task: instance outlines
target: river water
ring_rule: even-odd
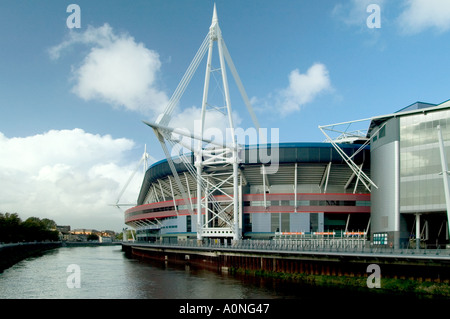
[[[124,256],[120,245],[114,246],[80,247],[63,247],[49,251],[40,256],[26,259],[0,273],[0,299],[95,299],[254,299],[293,299],[307,301],[320,299],[335,300],[369,302],[374,298],[391,300],[396,297],[401,301],[402,296],[376,294],[370,289],[363,291],[354,291],[346,289],[312,286],[272,279],[223,274],[209,270],[177,265],[170,265],[163,262],[146,262]],[[75,284],[79,282],[79,289]]]

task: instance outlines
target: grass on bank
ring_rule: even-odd
[[[228,271],[233,274],[256,276],[267,278],[272,278],[282,280],[287,280],[317,286],[342,287],[358,289],[368,289],[367,282],[367,277],[355,276],[314,275],[312,274],[275,272],[262,270],[248,270],[241,268],[232,268]],[[380,288],[374,288],[370,291],[381,293],[391,292],[399,294],[412,294],[419,295],[423,297],[439,297],[450,298],[450,285],[446,283],[441,283],[426,281],[420,281],[408,279],[385,278],[381,277]]]

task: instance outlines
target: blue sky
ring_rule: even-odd
[[[142,121],[155,119],[175,89],[207,33],[211,23],[213,0],[117,1],[1,0],[0,8],[0,212],[17,212],[23,218],[33,216],[52,218],[59,224],[69,224],[74,228],[122,229],[123,212],[111,206],[142,155],[145,143],[153,160],[163,159],[164,155],[153,133]],[[440,103],[450,98],[450,2],[443,0],[364,0],[332,1],[216,0],[218,15],[223,36],[262,127],[280,129],[280,142],[315,142],[325,140],[317,126],[391,113],[417,101]],[[201,103],[205,61],[203,61],[185,93],[175,114],[174,127],[193,119]],[[253,126],[240,97],[232,87],[232,107],[239,125],[245,128]],[[69,29],[66,23],[70,13],[65,10],[72,2],[81,8],[81,28]],[[369,28],[367,6],[375,3],[380,7],[381,28]],[[142,177],[140,170],[124,195],[122,202],[136,201]]]

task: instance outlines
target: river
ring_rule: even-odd
[[[307,301],[314,300],[333,300],[369,302],[375,298],[379,300],[385,298],[390,300],[397,298],[400,303],[402,296],[376,294],[369,289],[363,292],[346,289],[323,287],[315,287],[275,279],[230,275],[204,269],[196,269],[192,267],[166,264],[162,262],[146,262],[124,256],[120,245],[114,246],[78,247],[63,247],[48,251],[40,256],[26,259],[0,273],[0,299],[168,299],[242,299],[263,300],[286,299]],[[79,282],[79,289],[75,284]]]

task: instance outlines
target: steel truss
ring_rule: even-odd
[[[319,128],[326,138],[326,142],[330,143],[343,159],[353,172],[357,178],[357,182],[360,181],[370,193],[372,187],[379,188],[363,171],[363,165],[357,165],[352,159],[370,143],[370,139],[367,135],[367,130],[356,130],[350,131],[352,124],[368,121],[372,119],[363,119],[361,120],[357,120],[322,126],[319,126]],[[353,142],[356,141],[364,141],[358,150],[350,156],[345,153],[339,145],[338,143],[346,143]],[[336,138],[331,138],[326,132],[326,131],[340,134]],[[375,134],[386,124],[384,124],[373,134]],[[344,126],[344,129],[340,128]]]
[[[241,189],[239,165],[239,149],[235,135],[227,76],[226,65],[230,70],[256,128],[259,133],[259,125],[241,81],[224,41],[218,22],[216,8],[214,4],[212,23],[208,33],[194,58],[166,107],[165,111],[160,115],[155,123],[144,122],[152,127],[163,149],[179,191],[177,195],[184,199],[192,217],[196,214],[193,209],[175,166],[167,145],[168,143],[172,148],[181,145],[191,150],[195,157],[195,163],[191,163],[190,159],[183,154],[179,154],[179,157],[187,168],[190,175],[194,177],[197,183],[197,204],[196,208],[197,222],[197,239],[201,240],[204,237],[230,237],[236,240],[241,239],[242,211],[240,207]],[[200,134],[194,134],[168,127],[173,112],[204,56],[208,50],[203,94],[200,130]],[[205,117],[206,111],[220,111],[228,117],[228,124],[232,139],[231,144],[218,143],[204,138]],[[225,101],[225,106],[221,107],[214,106],[208,102],[208,95],[211,73],[220,71]],[[217,44],[220,64],[220,68],[212,69],[211,63],[214,44]],[[180,136],[193,140],[197,146],[185,142]]]

